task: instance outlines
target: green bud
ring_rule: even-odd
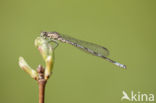
[[[46,60],[47,56],[52,55],[52,47],[48,42],[47,40],[42,37],[37,37],[35,41],[35,46],[37,47],[41,54],[44,60]]]
[[[52,65],[53,66],[52,56],[48,56],[45,62],[46,63],[45,74],[45,79],[47,80],[51,74],[52,72],[52,67],[53,69]]]
[[[53,62],[53,48],[51,44],[45,39],[42,37],[38,37],[35,41],[35,46],[37,47],[41,54],[44,60],[46,65],[45,70],[45,74],[44,75],[46,80],[49,78],[52,72]]]
[[[19,57],[19,65],[21,68],[22,69],[26,72],[33,78],[37,80],[38,76],[36,71],[31,68],[24,59],[23,57]]]

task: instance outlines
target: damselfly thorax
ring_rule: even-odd
[[[43,37],[48,38],[53,41],[62,41],[60,42],[70,44],[76,47],[81,49],[82,50],[87,52],[91,54],[102,58],[116,65],[117,66],[124,68],[126,68],[126,66],[115,61],[110,59],[107,57],[109,54],[109,53],[108,49],[102,46],[92,43],[77,39],[74,38],[66,35],[61,34],[57,32],[42,32],[41,35]]]

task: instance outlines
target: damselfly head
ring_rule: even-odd
[[[59,33],[57,32],[41,32],[40,36],[46,38],[56,39],[60,37]]]
[[[47,37],[47,32],[41,32],[40,36],[43,37]]]

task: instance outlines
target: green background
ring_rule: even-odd
[[[60,44],[58,48],[55,51],[55,63],[52,77],[48,80],[46,91],[46,103],[121,103],[122,91],[125,90],[129,95],[132,90],[137,93],[139,91],[142,93],[149,93],[156,94],[156,26],[156,4],[155,0],[1,0],[0,3],[0,74],[0,103],[38,103],[38,86],[36,81],[32,79],[23,71],[18,67],[18,60],[19,56],[23,56],[26,60],[33,68],[37,68],[38,64],[44,64],[42,59],[37,49],[35,48],[34,43],[35,38],[40,35],[40,31],[57,31],[79,39],[96,43],[107,47],[110,51],[110,58],[119,62],[127,65],[127,70],[123,70],[100,58],[89,55],[72,46],[65,44]],[[128,101],[124,100],[123,103],[131,103]]]

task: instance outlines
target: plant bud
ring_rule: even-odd
[[[32,78],[37,79],[38,77],[37,72],[30,67],[24,59],[23,57],[19,57],[19,65],[21,68],[22,69],[29,74]]]

